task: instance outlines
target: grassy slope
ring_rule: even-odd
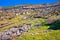
[[[44,19],[40,18],[37,18],[33,20],[20,20],[22,19],[24,15],[20,15],[18,16],[17,16],[14,18],[10,20],[5,21],[8,22],[15,22],[16,24],[14,24],[7,26],[3,28],[0,28],[0,31],[3,31],[8,29],[17,24],[17,25],[23,25],[23,23],[31,23],[31,27],[32,27],[30,31],[29,29],[29,31],[24,33],[24,34],[17,38],[15,39],[18,40],[60,40],[60,30],[53,30],[49,32],[43,32],[43,31],[48,29],[50,27],[48,26],[43,26],[38,28],[33,25],[36,23],[42,24],[40,23],[44,22]]]
[[[31,30],[30,30],[19,37],[15,39],[18,40],[60,40],[59,35],[60,37],[60,30],[53,30],[49,32],[44,32],[44,30],[46,30],[50,27],[48,26],[43,26],[39,28],[35,27],[34,25],[37,21],[37,23],[41,23],[45,20],[44,19],[38,18],[37,19],[31,20],[29,21],[32,25],[31,28],[32,26]],[[24,21],[29,22],[25,20],[24,20]]]
[[[45,27],[38,28],[34,28],[25,33],[21,36],[15,39],[18,40],[60,40],[59,36],[60,38],[60,30],[53,30],[49,32],[43,32],[44,30],[48,30],[46,29],[50,27],[48,26],[43,26]]]
[[[32,25],[31,28],[32,26],[31,30],[30,30],[19,37],[15,39],[18,40],[60,40],[59,35],[60,37],[60,30],[53,30],[49,32],[44,32],[44,30],[46,30],[51,26],[43,26],[38,28],[34,26],[35,22],[36,23],[42,24],[40,23],[44,22],[44,19],[39,18],[35,18],[37,19],[31,20],[29,21]],[[28,22],[28,21],[27,21],[27,22]]]
[[[2,21],[2,23],[7,22],[12,22],[17,24],[12,24],[2,28],[0,28],[0,31],[8,30],[10,28],[20,23],[19,21],[19,17],[21,20],[22,16],[16,16],[16,17],[10,20],[6,20]]]

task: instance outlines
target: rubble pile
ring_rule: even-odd
[[[2,32],[0,32],[0,40],[12,40],[14,36],[15,37],[18,37],[24,33],[25,32],[29,30],[30,28],[30,24],[24,24],[21,28],[21,26],[16,27],[18,26],[13,26],[15,27],[8,29],[10,30],[6,30]]]

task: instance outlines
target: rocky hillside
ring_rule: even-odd
[[[14,16],[26,14],[31,14],[31,12],[32,10],[33,13],[32,14],[35,14],[32,16],[37,17],[47,18],[53,15],[60,15],[60,3],[58,2],[59,3],[51,4],[44,4],[32,5],[20,5],[12,7],[10,7],[6,8],[8,7],[3,8],[5,7],[0,7],[0,20],[3,19],[1,20],[6,19],[13,18]]]
[[[0,7],[0,40],[60,40],[59,36],[60,38],[60,2],[56,2],[58,3],[50,4],[40,4],[36,5],[38,4],[34,5],[19,5],[11,7]]]

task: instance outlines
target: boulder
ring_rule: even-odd
[[[3,34],[2,39],[2,40],[6,40],[10,39],[10,36],[5,34]]]

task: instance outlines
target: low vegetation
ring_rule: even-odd
[[[23,27],[23,24],[25,27],[26,25],[24,25],[24,24],[29,24],[30,25],[30,29],[27,32],[24,32],[22,35],[19,36],[19,37],[14,38],[14,40],[60,40],[60,8],[59,8],[60,6],[57,6],[55,7],[55,5],[53,6],[52,7],[51,6],[49,7],[49,5],[47,5],[47,8],[45,7],[45,8],[43,8],[43,5],[41,5],[42,7],[39,6],[39,5],[37,5],[38,6],[34,5],[35,6],[37,7],[37,9],[36,8],[29,8],[29,6],[26,5],[27,6],[27,9],[26,9],[26,6],[25,9],[23,7],[22,10],[19,9],[20,7],[18,6],[18,7],[16,7],[16,8],[15,7],[10,7],[11,9],[7,8],[7,10],[5,10],[5,13],[2,14],[0,14],[0,26],[1,28],[0,28],[0,32],[4,32],[5,30],[9,30],[10,28],[13,28],[15,25],[17,27],[19,26],[19,27],[22,26]],[[6,25],[4,27],[1,27],[2,25],[4,25],[5,23],[13,23],[13,24]],[[32,6],[32,5],[29,5]],[[40,9],[40,8],[42,8]],[[11,13],[13,13],[11,14]],[[39,7],[38,7],[39,6]],[[40,7],[40,8],[39,8]],[[51,8],[50,7],[51,7]],[[14,9],[15,8],[15,9]],[[17,9],[16,8],[17,8]],[[13,9],[13,10],[12,9]],[[1,13],[1,12],[0,12]],[[6,14],[5,14],[6,13]],[[26,29],[27,30],[27,29]],[[12,39],[13,40],[13,39]]]

